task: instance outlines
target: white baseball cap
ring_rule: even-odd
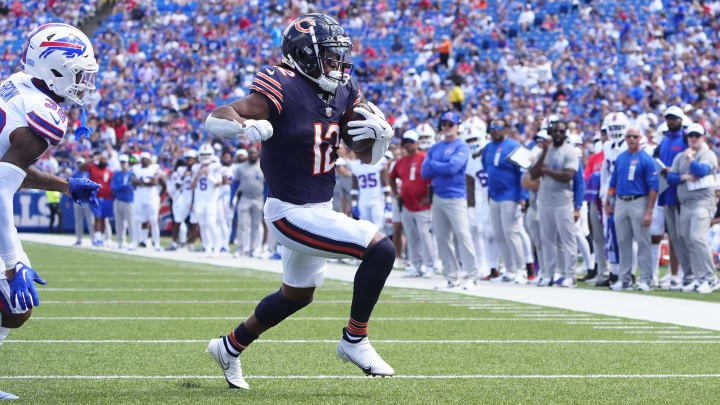
[[[675,116],[681,118],[685,116],[685,115],[681,108],[677,106],[669,106],[665,111],[663,115],[665,116],[672,115],[670,116]]]
[[[83,157],[81,156],[76,158],[76,163],[78,164],[82,164],[86,162],[86,159]]]
[[[403,142],[405,140],[407,140],[418,143],[419,138],[418,134],[416,131],[412,130],[408,130],[403,134],[402,138]]]
[[[703,136],[705,135],[705,129],[701,124],[697,123],[693,123],[688,126],[686,133],[694,133],[692,132],[698,133]]]
[[[140,154],[140,158],[143,159],[145,158],[150,159],[152,158],[152,156],[149,152],[145,151],[144,151]]]
[[[121,162],[129,162],[129,158],[128,155],[124,154],[120,154],[122,155],[119,155],[118,160]]]
[[[235,157],[241,156],[248,157],[248,153],[246,149],[241,149],[243,148],[239,149],[235,152]]]
[[[189,149],[184,153],[183,157],[186,158],[197,158],[197,151],[194,149]]]

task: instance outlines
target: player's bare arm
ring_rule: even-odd
[[[542,174],[547,175],[557,181],[565,183],[570,182],[574,178],[576,171],[574,170],[554,170],[546,166],[542,167]]]

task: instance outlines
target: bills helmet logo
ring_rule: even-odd
[[[79,38],[73,35],[68,35],[67,37],[55,39],[48,41],[44,41],[40,44],[40,48],[47,48],[38,56],[42,59],[46,58],[51,54],[56,51],[64,52],[64,56],[68,58],[75,58],[76,56],[80,56],[84,54],[86,49],[86,44]]]

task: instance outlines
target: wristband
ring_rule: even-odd
[[[358,205],[358,201],[356,200],[352,200],[351,202],[351,206],[353,207],[357,207]]]
[[[359,195],[359,191],[355,189],[354,189],[350,191],[350,195],[353,196],[357,196]]]
[[[388,184],[388,186],[384,186],[382,189],[383,192],[386,193],[391,193],[391,188]]]

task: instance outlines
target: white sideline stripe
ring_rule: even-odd
[[[680,334],[699,334],[708,335],[706,334],[711,333],[713,332],[703,331],[676,331],[672,330],[674,331],[626,331],[623,333],[628,334],[671,334],[675,335]]]
[[[440,380],[447,379],[538,379],[542,380],[551,379],[668,379],[675,378],[684,379],[707,378],[720,378],[720,374],[592,374],[588,375],[398,375],[388,378],[397,379],[422,379],[431,380],[436,379]],[[211,375],[142,376],[138,375],[113,375],[99,376],[63,375],[26,375],[24,376],[0,376],[0,380],[56,379],[89,380],[139,380],[143,379],[150,380],[186,379],[223,379],[223,376]],[[383,379],[356,375],[347,376],[341,375],[325,375],[303,376],[296,375],[278,376],[260,375],[256,376],[244,376],[245,379],[291,380],[295,379],[302,380],[364,379],[379,381]]]
[[[373,340],[372,343],[402,344],[596,344],[600,343],[617,344],[690,344],[694,343],[703,344],[720,344],[720,340],[703,341],[699,340],[676,340],[671,340]],[[209,339],[145,340],[122,340],[118,339],[98,340],[83,340],[75,339],[71,340],[57,339],[31,340],[21,339],[17,340],[11,339],[4,343],[53,344],[97,344],[102,343],[125,344],[174,344],[187,343],[191,344],[202,343],[207,343]],[[256,340],[254,344],[262,343],[285,344],[337,343],[338,339],[296,340],[270,340]]]
[[[596,326],[592,328],[595,329],[680,329],[680,327],[676,326]]]

